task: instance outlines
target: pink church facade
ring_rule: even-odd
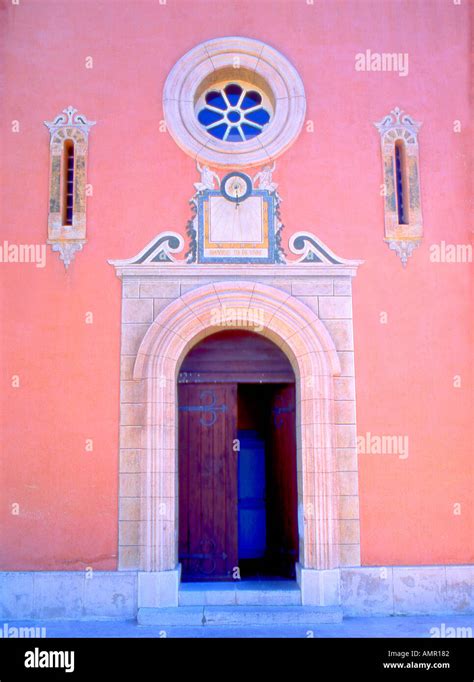
[[[178,394],[182,364],[193,348],[218,332],[246,327],[281,350],[294,370],[295,571],[298,604],[337,607],[344,614],[473,612],[472,471],[472,227],[469,220],[469,4],[452,2],[313,2],[226,3],[215,13],[212,2],[80,3],[9,3],[3,2],[4,63],[1,278],[2,342],[1,552],[2,616],[23,618],[55,616],[130,616],[184,603],[180,519],[184,515],[179,474],[182,414]]]

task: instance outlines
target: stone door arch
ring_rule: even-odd
[[[269,338],[283,350],[293,366],[297,382],[297,416],[298,520],[300,543],[300,566],[306,569],[331,569],[339,566],[339,552],[337,510],[337,484],[335,474],[334,393],[332,379],[340,373],[339,358],[330,334],[312,310],[295,297],[277,288],[254,282],[225,281],[202,286],[185,293],[163,309],[150,326],[139,347],[133,371],[136,405],[145,405],[143,424],[135,435],[141,445],[143,474],[140,509],[140,569],[151,572],[174,571],[177,567],[177,421],[176,378],[182,360],[191,347],[206,336],[224,328],[232,328],[232,311],[239,311],[239,320],[246,314],[250,321],[254,310],[262,322],[260,333]]]

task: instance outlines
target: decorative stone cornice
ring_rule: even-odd
[[[71,105],[70,105],[64,109],[62,113],[58,114],[52,122],[44,121],[44,125],[48,128],[52,136],[59,129],[69,126],[73,128],[81,130],[87,138],[90,128],[97,123],[94,121],[90,121],[82,114],[76,113],[79,111]]]
[[[269,264],[225,263],[203,264],[177,259],[173,256],[182,252],[184,247],[184,239],[179,233],[170,231],[160,233],[153,239],[136,255],[128,259],[109,259],[108,263],[115,267],[117,276],[181,277],[203,277],[216,275],[221,276],[224,270],[226,276],[255,278],[262,277],[280,278],[284,279],[294,276],[324,276],[328,275],[355,276],[359,265],[363,264],[363,260],[347,260],[338,256],[313,234],[308,232],[297,232],[289,239],[289,251],[300,258],[281,263]]]
[[[418,132],[422,124],[421,122],[416,121],[397,106],[379,122],[374,122],[375,126],[383,137],[388,131],[399,128],[409,131],[416,139]]]
[[[341,265],[356,266],[360,265],[363,261],[349,260],[344,259],[338,256],[331,250],[319,239],[313,233],[300,231],[292,235],[289,240],[289,249],[291,253],[300,256],[295,262],[300,263],[307,263],[329,265]]]
[[[128,259],[118,260],[109,260],[108,262],[115,266],[140,266],[152,264],[170,263],[176,261],[173,254],[182,252],[184,245],[184,239],[179,233],[171,231],[160,233],[155,237],[135,256]]]
[[[355,277],[359,266],[365,262],[361,260],[351,261],[344,264],[329,264],[313,262],[294,262],[283,266],[279,264],[216,264],[194,264],[190,265],[183,262],[163,263],[130,264],[125,261],[117,260],[108,260],[109,265],[114,266],[118,277],[143,277],[173,279],[179,278],[181,279],[188,278],[194,281],[196,278],[217,277],[228,277],[234,279],[265,281],[266,277],[273,280],[279,279],[284,282],[293,277],[313,279],[321,276],[348,276]]]

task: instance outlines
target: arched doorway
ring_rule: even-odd
[[[341,372],[341,364],[333,339],[325,326],[304,302],[280,289],[259,282],[239,280],[240,270],[233,281],[218,281],[191,289],[163,307],[141,338],[143,325],[125,324],[129,346],[134,352],[133,381],[122,382],[121,406],[141,413],[141,426],[121,427],[121,451],[133,447],[140,447],[139,474],[120,473],[120,482],[124,492],[132,487],[134,512],[141,520],[136,522],[138,546],[133,549],[139,569],[139,607],[177,605],[181,575],[178,550],[178,374],[185,357],[198,342],[222,330],[222,324],[216,324],[216,310],[259,310],[257,332],[280,348],[292,363],[297,383],[296,417],[297,423],[297,446],[299,559],[296,569],[303,604],[319,604],[338,603],[338,568],[340,564],[340,530],[343,497],[339,492],[337,464],[339,422],[335,408],[340,401],[351,402],[354,389],[354,379],[343,377],[344,387],[338,387],[336,381]],[[182,266],[171,274],[171,266],[165,266],[171,282],[184,276]],[[129,548],[119,544],[119,560],[124,563]],[[346,439],[348,427],[350,437],[355,442],[355,425],[343,428]],[[277,268],[285,282],[290,274],[287,269]],[[196,273],[197,269],[186,266],[185,273]],[[141,340],[137,343],[136,326]],[[145,275],[140,285],[148,283]],[[346,396],[347,386],[352,393]]]
[[[183,581],[226,580],[261,578],[294,578],[298,552],[295,376],[288,358],[272,341],[256,333],[233,329],[212,334],[194,346],[183,359],[178,376],[179,449],[178,458],[179,484],[179,540],[178,557],[181,564]]]

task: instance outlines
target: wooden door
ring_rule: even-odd
[[[268,460],[267,481],[267,550],[270,561],[279,574],[294,577],[294,566],[298,559],[297,493],[296,440],[295,391],[294,383],[273,388],[271,399],[270,446],[271,455]]]
[[[237,511],[237,453],[233,448],[233,442],[237,435],[237,384],[202,384],[179,384],[179,559],[182,565],[182,576],[184,580],[219,580],[232,579],[232,569],[238,565]]]

